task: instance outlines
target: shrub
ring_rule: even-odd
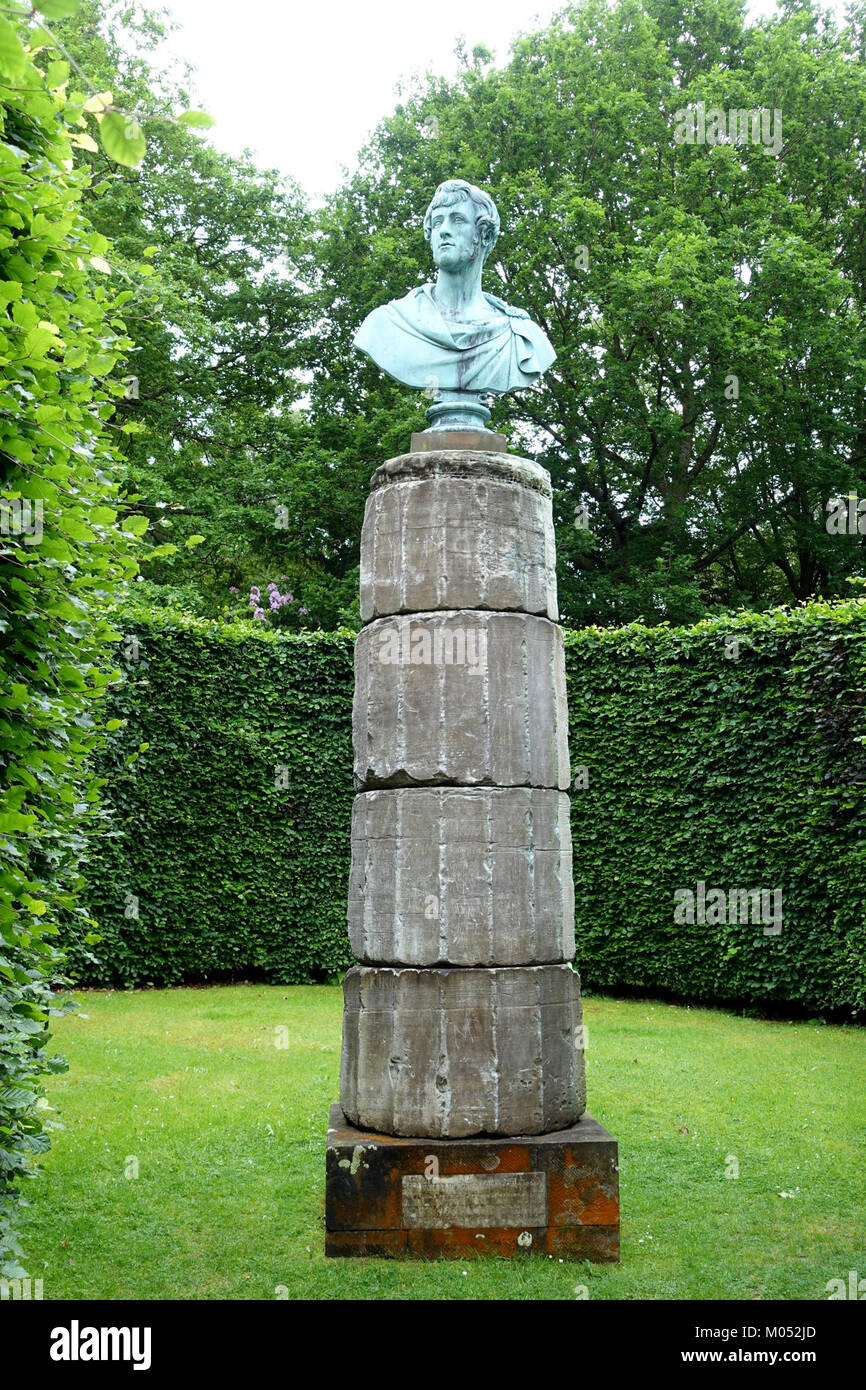
[[[73,953],[88,982],[104,984],[168,984],[260,972],[277,981],[300,982],[329,979],[351,963],[345,923],[352,787],[351,783],[352,633],[289,634],[246,621],[218,624],[157,610],[122,619],[127,683],[112,695],[112,714],[125,725],[112,735],[100,767],[109,782],[115,833],[101,838],[90,865],[89,906],[100,921],[99,966],[89,966],[80,949]]]
[[[116,312],[129,291],[117,296],[108,287],[107,240],[92,233],[78,206],[87,175],[72,168],[73,137],[81,112],[66,100],[67,67],[43,50],[40,70],[12,23],[0,16],[0,76],[3,82],[0,134],[0,348],[4,370],[0,396],[0,762],[3,776],[0,797],[0,1275],[20,1277],[13,1224],[22,1178],[34,1171],[34,1158],[49,1148],[50,1113],[41,1097],[40,1078],[66,1064],[47,1055],[49,1016],[75,1006],[56,992],[67,984],[57,922],[85,948],[86,918],[78,900],[80,859],[97,821],[99,784],[88,764],[101,733],[99,704],[108,682],[113,628],[101,613],[107,597],[135,570],[129,543],[147,525],[142,517],[118,522],[112,453],[105,425],[124,386],[108,376],[129,344]]]
[[[669,989],[689,998],[866,1010],[866,915],[864,911],[864,688],[866,604],[863,600],[709,620],[689,628],[590,629],[566,635],[571,754],[576,783],[572,803],[579,970],[589,988]],[[104,932],[96,968],[81,960],[87,981],[105,984],[175,983],[257,971],[278,982],[326,979],[351,963],[345,925],[351,800],[352,632],[291,634],[248,622],[215,624],[153,610],[122,620],[132,658],[127,686],[112,693],[112,714],[125,722],[112,736],[103,764],[116,828],[91,861],[89,902]],[[675,892],[709,890],[780,890],[783,921],[778,935],[751,921],[675,922]],[[141,741],[148,751],[127,767]]]
[[[572,807],[579,967],[591,987],[665,988],[696,999],[782,1002],[812,1009],[866,1010],[866,762],[865,751],[866,601],[854,600],[707,620],[685,629],[630,627],[570,633],[566,640],[572,765],[581,769]],[[675,921],[675,893],[697,893],[699,883],[725,891],[765,889],[781,892],[782,930],[731,917],[730,904],[693,923]]]

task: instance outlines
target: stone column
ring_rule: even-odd
[[[481,1135],[539,1135],[572,1127],[586,1109],[579,981],[573,970],[574,926],[564,652],[558,619],[550,479],[544,468],[497,450],[438,447],[429,433],[421,449],[389,461],[374,473],[361,546],[361,611],[364,628],[356,641],[353,731],[357,796],[353,813],[349,932],[357,964],[346,976],[340,1104],[352,1126],[384,1135],[460,1139]]]

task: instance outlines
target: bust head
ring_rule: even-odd
[[[436,190],[425,214],[423,226],[425,237],[430,245],[437,267],[452,271],[478,258],[480,267],[498,239],[500,228],[500,219],[492,198],[482,190],[460,179],[443,182]]]

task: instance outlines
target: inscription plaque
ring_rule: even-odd
[[[485,1228],[517,1227],[538,1228],[547,1225],[547,1197],[546,1174],[542,1172],[496,1174],[466,1174],[434,1178],[417,1175],[404,1175],[402,1181],[402,1207],[404,1224],[411,1229],[444,1229],[450,1227]]]

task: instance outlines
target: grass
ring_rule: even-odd
[[[323,1258],[323,1178],[328,1107],[338,1094],[341,994],[335,987],[241,986],[83,994],[85,1017],[58,1019],[55,1033],[71,1071],[50,1081],[49,1097],[64,1117],[40,1179],[29,1185],[30,1210],[24,1233],[28,1272],[43,1281],[45,1299],[573,1299],[580,1283],[593,1299],[827,1299],[826,1282],[855,1268],[866,1277],[866,1030],[805,1022],[769,1022],[651,1002],[587,999],[589,1108],[620,1140],[624,1259],[616,1268],[543,1259],[413,1263]]]

